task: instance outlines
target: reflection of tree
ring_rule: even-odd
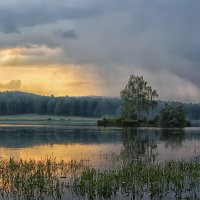
[[[182,143],[184,139],[185,141],[185,133],[184,129],[161,129],[160,131],[159,129],[160,140],[165,142],[165,147],[167,148],[172,147],[170,148],[177,150],[175,149],[180,149],[182,147]]]
[[[134,160],[139,160],[147,162],[154,162],[158,154],[157,143],[158,142],[164,142],[166,148],[177,149],[181,148],[182,147],[182,143],[185,139],[185,131],[182,129],[124,129],[122,134],[123,148],[120,155],[122,160],[123,161],[127,162],[131,162]]]
[[[151,137],[155,134],[151,130],[147,129],[142,130],[134,129],[124,129],[123,134],[122,132],[123,149],[121,152],[121,156],[123,161],[127,162],[131,162],[134,160],[138,160],[150,162],[154,162],[157,155],[156,151],[157,147],[156,142],[154,137]]]

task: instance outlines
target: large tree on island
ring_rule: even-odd
[[[139,118],[139,114],[143,111],[147,112],[148,113],[150,108],[154,108],[157,104],[156,100],[154,99],[158,97],[158,95],[157,91],[152,89],[152,88],[143,78],[143,76],[137,76],[131,75],[129,79],[128,83],[125,88],[121,91],[120,95],[122,100],[122,117],[128,119],[132,119],[136,120]]]

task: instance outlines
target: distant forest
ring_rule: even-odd
[[[46,96],[42,96],[30,93],[18,92],[0,92],[0,115],[6,115],[27,114],[34,113],[39,114],[62,115],[76,116],[93,117],[100,117],[106,115],[116,115],[117,110],[120,108],[121,103],[120,99],[116,98],[91,97],[67,97],[69,96],[62,97]]]
[[[94,117],[101,117],[107,115],[114,115],[112,116],[120,115],[121,105],[121,100],[118,98],[96,97],[67,97],[69,96],[62,97],[46,96],[42,96],[30,93],[20,92],[0,92],[0,115],[5,115],[28,114],[38,114],[61,115],[73,116]],[[186,114],[189,119],[194,120],[200,119],[200,104],[188,103],[184,103],[183,107]],[[166,102],[162,101],[158,101],[158,105],[156,109],[151,111],[148,116],[151,117],[157,113],[164,107]]]

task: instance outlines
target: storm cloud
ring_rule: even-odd
[[[107,0],[71,0],[45,1],[33,0],[29,1],[21,0],[8,0],[0,3],[0,43],[1,51],[8,48],[14,49],[19,48],[23,49],[23,54],[30,54],[27,59],[20,61],[20,64],[32,65],[34,63],[41,64],[41,67],[48,63],[65,65],[70,64],[82,66],[84,68],[88,68],[94,73],[98,73],[98,75],[104,82],[105,95],[111,95],[115,96],[119,95],[119,91],[127,81],[130,74],[137,74],[144,75],[148,81],[161,91],[161,98],[171,98],[188,101],[200,101],[200,81],[199,77],[200,71],[200,28],[199,24],[200,14],[199,9],[200,5],[200,1],[196,0],[191,1],[185,0],[115,0],[105,1]],[[39,57],[33,54],[34,48],[28,49],[26,44],[31,44],[31,47],[46,47],[45,52],[49,50],[60,50],[52,56],[43,52],[44,56]],[[183,86],[184,90],[179,89]]]
[[[55,31],[55,35],[62,37],[60,38],[71,39],[76,39],[77,38],[77,34],[76,34],[75,30],[72,29],[64,31],[65,30],[59,29]]]

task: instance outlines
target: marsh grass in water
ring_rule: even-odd
[[[123,165],[119,169],[111,170],[101,171],[89,168],[82,172],[81,176],[76,179],[74,183],[72,188],[78,197],[79,196],[85,197],[88,199],[112,199],[110,198],[119,199],[124,199],[125,197],[128,199],[198,199],[200,182],[200,160],[194,161],[168,161],[164,163],[152,164],[136,161],[131,164]]]
[[[32,160],[26,161],[20,160],[18,161],[11,158],[9,160],[5,160],[1,159],[0,162],[0,194],[3,198],[8,199],[61,199],[63,193],[65,188],[72,182],[74,177],[78,176],[81,172],[86,166],[84,161],[77,162],[75,159],[70,162],[66,162],[62,161],[58,162],[54,159],[49,159],[38,161]]]
[[[39,161],[31,160],[19,160],[10,159],[8,160],[0,159],[0,195],[5,199],[65,199],[64,194],[68,191],[75,197],[92,200],[95,199],[174,199],[198,199],[200,194],[199,192],[200,182],[200,161],[199,159],[188,161],[167,161],[163,163],[159,163],[155,164],[146,162],[137,161],[127,164],[125,163],[118,167],[107,170],[100,170],[90,167],[88,162],[84,161],[79,161],[73,160],[69,162],[62,161],[58,162],[54,159],[47,159]]]

